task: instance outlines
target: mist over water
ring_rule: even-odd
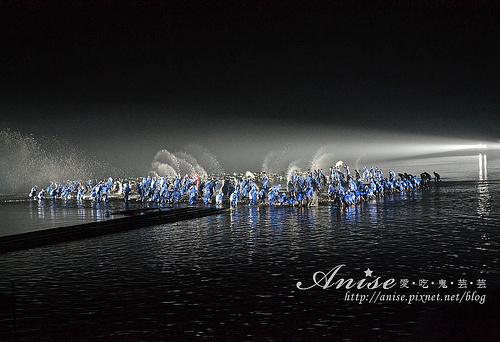
[[[0,132],[0,192],[24,192],[34,185],[44,186],[53,182],[65,182],[69,180],[86,180],[90,178],[125,177],[152,175],[165,176],[192,174],[196,173],[202,177],[213,174],[254,172],[283,173],[288,175],[293,171],[301,172],[320,168],[326,172],[340,160],[352,170],[375,166],[382,168],[385,174],[391,169],[415,174],[436,171],[446,178],[449,170],[458,173],[465,168],[455,166],[464,162],[471,163],[471,170],[478,167],[477,155],[481,150],[484,142],[459,139],[425,136],[341,127],[322,127],[307,125],[299,127],[284,123],[281,130],[274,130],[275,124],[258,128],[240,125],[238,129],[225,131],[222,140],[219,133],[206,136],[200,131],[194,142],[206,141],[206,145],[196,144],[186,138],[178,138],[175,143],[160,139],[154,134],[145,139],[125,141],[118,135],[114,137],[88,137],[88,139],[108,139],[103,148],[89,148],[84,141],[77,145],[70,139],[47,137],[36,137],[24,132],[5,129]],[[488,146],[487,150],[490,169],[499,156],[499,143],[486,142]],[[453,158],[458,153],[466,159],[459,161]],[[140,172],[124,172],[123,169],[145,170]],[[424,164],[433,166],[428,169],[421,169]],[[99,155],[102,162],[90,156]]]
[[[269,173],[277,173],[283,171],[287,169],[286,165],[289,158],[291,158],[290,151],[287,147],[281,151],[275,150],[271,151],[264,159],[262,166],[262,171]]]
[[[117,168],[102,162],[98,162],[67,141],[49,137],[38,138],[16,131],[5,129],[0,132],[0,193],[9,192],[28,191],[30,187],[36,184],[43,186],[52,182],[65,182],[69,180],[82,180],[90,178],[99,178],[120,172]]]
[[[430,172],[434,171],[446,173],[450,171],[455,175],[463,171],[477,170],[478,164],[477,160],[479,152],[487,153],[489,161],[498,160],[500,153],[500,144],[496,142],[485,142],[445,137],[437,137],[347,128],[318,128],[310,133],[309,139],[296,139],[284,146],[280,144],[269,144],[270,149],[262,164],[262,170],[268,172],[281,172],[286,171],[288,175],[292,170],[301,171],[320,169],[326,171],[332,166],[341,161],[349,166],[351,170],[374,166],[381,167],[386,174],[390,168],[397,172],[419,174],[424,171]],[[469,168],[465,164],[474,165]],[[302,136],[297,132],[296,137]]]

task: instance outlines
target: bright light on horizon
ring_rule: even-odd
[[[452,147],[454,150],[458,150],[475,149],[486,149],[487,147],[487,145],[480,143],[479,144],[463,145],[452,145]]]

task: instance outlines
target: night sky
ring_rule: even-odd
[[[495,1],[331,1],[260,1],[184,1],[164,3],[157,1],[76,1],[70,6],[68,2],[0,1],[0,129],[9,128],[38,136],[47,135],[67,139],[97,158],[139,172],[147,170],[155,153],[162,148],[177,152],[190,143],[201,144],[213,152],[228,170],[259,167],[273,144],[317,140],[340,131],[359,140],[357,128],[373,130],[379,134],[405,133],[495,141],[500,137],[499,113],[500,105],[499,4]]]

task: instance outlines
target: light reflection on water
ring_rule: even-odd
[[[114,333],[119,332],[117,339],[137,340],[171,338],[190,339],[201,337],[212,339],[264,340],[314,337],[327,340],[333,337],[381,337],[395,339],[411,335],[430,313],[441,308],[437,303],[418,304],[388,303],[374,305],[350,303],[344,300],[345,290],[328,289],[296,290],[297,281],[311,283],[313,272],[330,270],[335,265],[346,264],[344,277],[362,277],[367,267],[380,277],[457,281],[460,277],[472,280],[485,279],[492,289],[498,280],[499,214],[489,209],[487,217],[478,211],[478,201],[485,195],[477,190],[483,185],[488,189],[489,199],[499,197],[500,183],[491,179],[487,181],[445,183],[420,192],[391,195],[366,204],[341,210],[328,206],[313,208],[280,208],[240,206],[229,213],[117,234],[13,253],[0,256],[0,269],[4,279],[15,280],[19,303],[19,340],[31,341],[34,329],[41,326],[42,339],[51,340],[66,336],[80,340],[113,339]]]
[[[490,201],[491,197],[489,190],[488,183],[483,181],[479,181],[477,189],[478,193],[478,204],[477,211],[480,216],[484,218],[485,217],[489,215],[491,211],[491,205]]]
[[[79,203],[74,199],[66,200],[60,199],[30,200],[20,196],[2,196],[0,199],[0,213],[2,221],[0,228],[0,236],[12,235],[32,231],[75,225],[90,222],[101,221],[124,216],[118,212],[125,210],[143,208],[147,208],[152,205],[142,205],[136,202],[125,203],[120,199],[115,199],[108,202],[102,202],[98,203],[87,201],[83,203]]]
[[[2,222],[0,229],[0,236],[15,234],[35,230],[39,230],[84,223],[92,221],[99,221],[117,217],[114,213],[127,209],[136,209],[141,206],[136,202],[123,203],[120,199],[113,200],[108,203],[95,203],[86,201],[82,204],[78,203],[73,199],[66,201],[61,199],[53,200],[47,199],[40,201],[28,201],[26,194],[13,196],[0,195],[0,215]],[[498,156],[493,155],[493,163],[488,166],[486,153],[480,153],[479,155],[459,156],[451,156],[436,158],[427,158],[393,162],[384,166],[384,171],[387,175],[388,170],[408,170],[418,175],[421,172],[414,170],[428,170],[431,174],[434,170],[441,174],[446,182],[457,180],[471,180],[477,177],[479,167],[479,181],[488,180],[488,167],[493,173],[492,179],[496,179],[500,169]],[[486,183],[479,183],[478,190],[481,195],[478,210],[487,216],[488,206],[488,191]],[[257,213],[248,216],[249,220],[257,220],[259,215],[257,207]],[[346,211],[351,215],[359,209],[355,207]],[[403,200],[412,193],[406,193],[401,195]]]
[[[500,213],[495,210],[500,193],[498,174],[490,162],[488,178],[478,179],[477,160],[474,156],[473,180],[447,181],[422,191],[390,195],[365,204],[340,210],[332,206],[304,208],[240,206],[228,213],[106,236],[0,255],[1,280],[15,281],[18,301],[18,341],[43,340],[185,340],[192,339],[281,340],[304,339],[328,340],[346,338],[364,340],[368,337],[395,340],[405,338],[413,334],[444,306],[438,303],[408,305],[403,303],[358,304],[344,301],[345,290],[315,288],[308,291],[299,291],[295,285],[298,281],[311,284],[313,272],[326,271],[339,264],[346,264],[343,277],[362,277],[367,267],[383,278],[437,281],[442,278],[449,281],[485,279],[488,291],[498,286],[498,270]],[[74,218],[85,220],[102,218],[107,209],[105,205],[95,208],[86,206],[58,207],[48,200],[40,204],[35,201],[16,206],[39,219],[68,220]],[[456,292],[454,288],[438,292],[444,295]],[[457,308],[471,309],[458,303]]]
[[[486,154],[479,153],[479,180],[487,180],[488,176],[487,156]]]

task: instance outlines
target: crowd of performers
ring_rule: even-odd
[[[41,200],[45,198],[62,198],[66,200],[75,197],[77,201],[90,200],[95,202],[108,201],[110,194],[122,197],[125,202],[133,199],[142,203],[151,202],[169,205],[187,201],[191,206],[200,200],[207,205],[214,204],[221,206],[224,202],[234,207],[240,203],[252,205],[273,205],[306,206],[319,203],[318,201],[330,202],[343,207],[369,200],[388,193],[411,191],[431,182],[433,177],[427,172],[421,173],[420,178],[406,173],[396,175],[395,171],[390,171],[387,177],[383,176],[381,168],[373,167],[351,173],[347,164],[329,168],[329,173],[325,175],[322,170],[315,170],[302,173],[292,172],[287,179],[283,177],[269,177],[265,172],[257,176],[253,175],[236,177],[223,176],[200,179],[197,174],[192,175],[169,177],[145,177],[141,180],[133,181],[107,179],[103,181],[71,182],[64,184],[53,183],[44,189],[38,190],[36,185],[30,190],[29,198]],[[434,173],[434,182],[441,181],[439,174]],[[286,190],[280,183],[286,180]]]

